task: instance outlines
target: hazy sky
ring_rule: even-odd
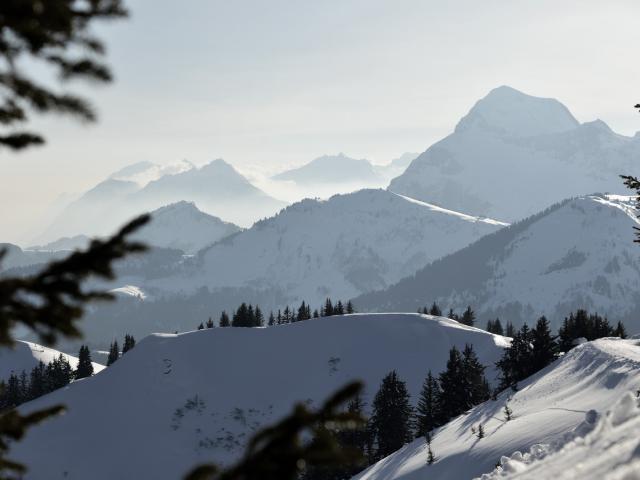
[[[640,129],[640,117],[631,106],[640,99],[640,66],[636,60],[640,45],[640,5],[639,1],[564,0],[444,1],[408,0],[232,0],[127,0],[132,18],[101,27],[117,82],[110,86],[87,90],[99,110],[100,123],[87,127],[57,116],[37,123],[49,140],[48,146],[17,155],[0,150],[0,240],[16,241],[28,237],[30,222],[61,192],[81,192],[123,165],[145,160],[166,163],[185,158],[199,164],[221,157],[248,172],[273,172],[324,154],[341,152],[383,163],[407,151],[421,151],[449,132],[476,100],[503,83],[534,95],[559,98],[581,122],[601,118],[619,133],[631,134]]]

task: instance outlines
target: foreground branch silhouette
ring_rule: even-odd
[[[96,300],[108,300],[114,298],[110,293],[99,290],[84,291],[81,284],[90,277],[114,279],[113,262],[130,254],[146,251],[145,245],[127,240],[130,235],[149,221],[149,215],[142,215],[126,225],[114,236],[105,240],[93,240],[87,250],[75,252],[65,259],[52,262],[39,273],[30,276],[0,278],[0,346],[9,346],[13,344],[12,330],[19,325],[25,326],[37,333],[43,343],[52,344],[61,336],[74,339],[82,335],[77,324],[81,318],[87,303]],[[7,472],[21,474],[26,471],[26,467],[7,458],[10,443],[21,439],[28,428],[63,411],[64,406],[57,406],[22,416],[16,409],[0,414],[0,478],[7,478]]]

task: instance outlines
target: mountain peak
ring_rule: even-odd
[[[492,131],[502,136],[527,137],[555,133],[571,130],[579,126],[579,123],[564,105],[555,99],[537,97],[526,94],[508,86],[500,86],[490,91],[485,97],[478,101],[466,116],[462,118],[456,127],[456,133],[462,133],[475,130]]]

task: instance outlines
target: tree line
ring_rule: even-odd
[[[284,310],[278,309],[277,312],[271,311],[266,320],[262,311],[258,305],[254,306],[244,302],[230,315],[225,311],[221,312],[218,322],[218,327],[254,327],[271,326],[292,323],[308,320],[312,318],[316,318],[355,313],[355,308],[350,300],[344,303],[339,299],[335,304],[330,298],[326,298],[324,304],[312,311],[310,305],[303,300],[298,308],[286,306]],[[206,322],[202,322],[196,327],[200,330],[207,328],[214,328],[216,325],[211,316]]]
[[[68,385],[72,380],[84,378],[93,375],[93,367],[88,347],[83,345],[80,349],[78,365],[74,371],[67,358],[62,353],[47,364],[41,361],[33,368],[28,375],[24,369],[19,375],[12,372],[7,381],[0,381],[0,412],[14,408],[21,404],[34,399]]]
[[[394,369],[383,378],[371,406],[371,414],[359,429],[347,431],[324,432],[332,435],[342,448],[356,449],[366,461],[364,465],[331,468],[326,466],[308,469],[303,476],[303,480],[338,480],[356,475],[359,471],[396,451],[415,438],[425,438],[429,448],[428,462],[432,463],[437,459],[431,450],[430,442],[432,430],[445,424],[453,418],[491,398],[490,388],[484,374],[485,368],[479,361],[472,345],[466,345],[462,352],[454,346],[451,348],[445,370],[435,377],[430,370],[424,381],[419,397],[416,409],[412,408],[411,399],[406,384]],[[347,406],[347,411],[363,417],[365,405],[360,396],[356,396]]]

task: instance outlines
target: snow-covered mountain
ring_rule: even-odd
[[[553,364],[520,384],[517,392],[509,390],[461,415],[433,433],[431,447],[437,461],[428,466],[425,439],[418,439],[356,476],[355,480],[419,480],[470,479],[492,471],[503,456],[512,456],[513,460],[503,459],[506,471],[496,472],[490,478],[553,478],[566,479],[589,478],[637,478],[637,475],[613,476],[612,456],[629,462],[625,452],[637,451],[638,437],[614,445],[606,440],[624,440],[629,431],[621,428],[627,420],[635,433],[639,431],[638,409],[628,391],[637,391],[640,354],[636,340],[603,339],[578,346]],[[538,458],[573,441],[566,453],[561,451],[549,458],[546,468],[538,468],[533,462],[528,473],[521,456],[513,452],[531,452]],[[482,424],[486,436],[480,440],[470,429]],[[513,412],[511,421],[506,421],[503,410],[506,404]],[[632,464],[623,467],[615,463],[618,473],[624,473]],[[574,459],[586,461],[581,464],[572,463]],[[620,401],[610,414],[605,413]]]
[[[0,380],[6,380],[13,373],[19,375],[24,370],[28,375],[33,368],[37,366],[39,362],[48,363],[52,361],[59,356],[62,352],[35,343],[22,341],[17,341],[13,347],[4,347],[0,348]],[[78,361],[77,357],[62,353],[69,362],[72,368],[76,369]],[[94,372],[97,373],[105,368],[103,365],[93,362]]]
[[[319,305],[325,297],[345,298],[387,286],[416,271],[421,266],[467,245],[479,237],[502,228],[505,224],[489,219],[481,219],[445,210],[382,190],[363,190],[351,194],[337,195],[326,201],[304,200],[286,208],[274,217],[258,222],[251,228],[220,242],[201,252],[199,267],[183,276],[175,276],[148,283],[152,287],[173,291],[177,288],[187,291],[206,286],[209,290],[228,287],[276,288],[286,293],[293,303],[303,300]]]
[[[540,213],[483,238],[466,248],[431,264],[385,291],[372,293],[354,299],[361,311],[411,311],[435,301],[444,309],[453,308],[459,310],[471,304],[482,323],[497,317],[517,323],[527,321],[530,325],[543,313],[556,325],[571,311],[581,307],[607,315],[611,321],[623,320],[632,333],[640,331],[640,248],[633,241],[633,227],[639,225],[630,197],[591,195],[561,202]]]
[[[151,245],[161,247],[181,250],[188,254],[194,254],[203,248],[219,241],[224,238],[241,230],[238,226],[202,212],[191,202],[182,201],[161,208],[151,213],[151,221],[132,237]]]
[[[180,201],[160,208],[151,213],[152,221],[140,230],[132,237],[151,246],[181,250],[187,254],[193,254],[205,247],[241,230],[238,226],[200,211],[193,202]],[[78,235],[70,238],[65,237],[41,246],[33,247],[29,249],[38,252],[53,252],[83,248],[89,244],[90,238],[85,235]]]
[[[359,183],[363,186],[372,185],[376,185],[382,182],[381,178],[376,172],[372,164],[367,159],[356,159],[348,157],[343,152],[336,155],[327,155],[317,158],[306,164],[300,167],[288,170],[274,176],[273,179],[281,181],[292,181],[299,185],[316,184],[322,184]]]
[[[76,383],[22,406],[24,412],[59,403],[67,405],[67,413],[31,429],[24,441],[12,446],[12,457],[29,465],[28,478],[36,480],[56,478],[83,479],[141,478],[168,479],[180,478],[196,463],[214,461],[227,462],[241,455],[247,438],[260,426],[271,423],[289,412],[296,401],[318,404],[337,388],[354,379],[364,380],[366,387],[365,400],[370,404],[382,378],[393,368],[406,381],[414,403],[428,370],[444,370],[450,347],[472,343],[482,364],[493,365],[509,340],[447,319],[411,314],[337,316],[266,328],[214,328],[179,335],[155,334],[142,340],[120,360],[96,376]]]
[[[269,196],[254,186],[225,161],[219,159],[199,168],[186,163],[165,168],[145,163],[133,165],[116,173],[87,192],[68,206],[63,211],[34,243],[44,243],[66,236],[78,235],[99,236],[110,234],[127,221],[139,214],[155,210],[166,205],[182,201],[195,202],[203,211],[244,226],[249,226],[256,220],[274,214],[286,204]]]
[[[389,190],[452,209],[476,215],[486,215],[511,221],[519,220],[540,210],[551,203],[573,196],[597,192],[622,193],[624,189],[619,178],[619,174],[634,174],[640,154],[640,136],[626,137],[615,133],[601,120],[580,124],[562,104],[556,100],[530,96],[504,85],[493,90],[475,105],[456,127],[454,133],[433,145],[411,163],[404,173],[390,182]]]

